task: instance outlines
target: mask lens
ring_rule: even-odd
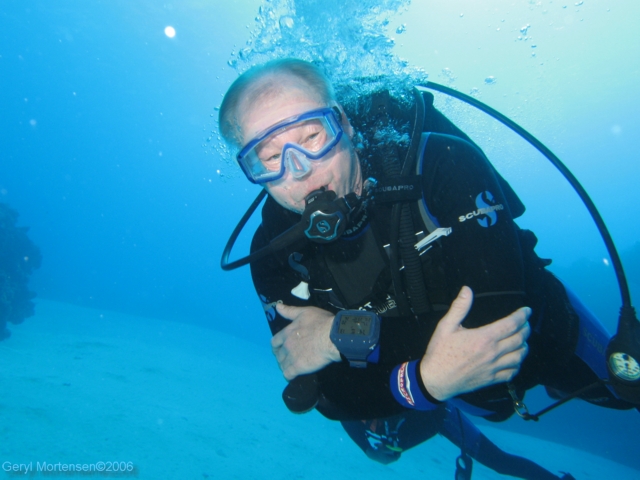
[[[238,160],[249,180],[255,183],[263,183],[275,180],[281,177],[284,173],[285,167],[290,170],[296,179],[307,174],[311,167],[309,160],[317,160],[325,156],[338,142],[342,134],[342,128],[335,118],[335,114],[332,109],[326,108],[320,110],[309,112],[279,123],[245,146],[238,155]]]

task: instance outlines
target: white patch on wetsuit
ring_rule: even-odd
[[[292,294],[298,298],[305,300],[308,300],[310,297],[310,295],[308,283],[301,281],[298,285],[291,290],[291,294]]]

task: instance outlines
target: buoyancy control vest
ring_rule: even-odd
[[[427,262],[421,262],[415,245],[417,240],[429,242],[449,233],[438,227],[426,209],[421,179],[422,171],[429,159],[425,157],[425,149],[429,135],[435,133],[454,136],[470,143],[480,151],[479,147],[461,130],[435,107],[433,94],[423,87],[414,87],[414,100],[412,110],[403,106],[384,89],[358,101],[356,108],[351,109],[345,104],[345,109],[356,131],[360,132],[361,158],[366,173],[380,179],[373,188],[373,204],[391,204],[390,222],[386,226],[391,235],[386,246],[400,314],[420,314],[449,307],[451,295],[442,289],[443,283],[434,280],[437,267]],[[511,187],[489,162],[492,173],[496,177],[513,218],[521,216],[526,209]],[[403,142],[403,132],[410,132],[410,142]],[[372,251],[372,259],[376,254]],[[530,256],[535,256],[532,250]]]

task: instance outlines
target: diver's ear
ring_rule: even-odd
[[[348,136],[349,138],[353,138],[355,132],[348,119],[343,107],[336,102],[332,102],[332,107],[340,121],[342,127],[344,131]]]

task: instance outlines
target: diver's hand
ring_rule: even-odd
[[[530,333],[528,321],[531,311],[528,307],[521,308],[504,318],[479,328],[467,329],[461,326],[473,303],[473,294],[470,288],[463,287],[447,313],[439,322],[420,364],[420,373],[427,391],[436,399],[444,401],[455,396],[494,384],[511,380],[518,372],[521,364],[528,352],[527,339]]]
[[[314,307],[297,307],[278,304],[276,308],[281,316],[293,322],[275,335],[271,342],[273,352],[286,379],[291,380],[299,375],[315,372],[332,362],[337,362],[341,360],[339,352],[330,339],[330,333],[334,317],[333,313]]]

